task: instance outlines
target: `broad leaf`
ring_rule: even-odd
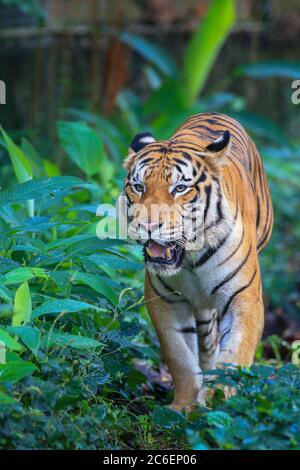
[[[108,299],[112,303],[115,305],[118,303],[118,298],[111,286],[101,278],[97,275],[81,272],[76,272],[73,276],[73,280],[77,282],[82,283],[90,287],[100,294]]]
[[[35,309],[33,313],[32,318],[36,318],[42,315],[56,313],[69,312],[67,313],[76,312],[92,309],[95,310],[99,310],[97,307],[91,304],[70,299],[64,300],[50,300],[45,302]]]
[[[39,347],[41,339],[41,334],[40,329],[29,326],[19,326],[17,327],[10,327],[8,328],[10,333],[15,334],[18,336],[25,345],[27,347],[36,355],[39,348]]]
[[[222,411],[213,411],[208,413],[207,418],[208,423],[210,426],[214,426],[227,429],[231,427],[232,420],[231,416],[227,413]]]
[[[253,78],[262,79],[270,77],[283,77],[297,80],[300,76],[300,62],[274,61],[268,61],[264,62],[259,62],[242,65],[235,69],[232,75],[238,78],[244,75],[248,76]]]
[[[209,10],[206,16],[201,22],[198,28],[192,37],[186,49],[184,60],[184,68],[183,73],[184,85],[186,88],[188,104],[191,104],[202,90],[220,49],[228,35],[235,21],[235,0],[212,0],[210,4]]]
[[[4,300],[6,302],[10,304],[12,303],[12,296],[10,291],[4,286],[0,286],[0,298]]]
[[[102,163],[105,157],[104,149],[100,138],[97,132],[85,123],[80,121],[74,122],[60,121],[57,125],[58,133],[61,144],[68,156],[77,164],[80,169],[90,177],[100,172]]]
[[[7,405],[15,403],[15,400],[13,398],[6,394],[1,391],[0,392],[0,405]]]
[[[2,328],[0,328],[0,341],[4,342],[6,347],[11,350],[18,351],[22,350],[22,348],[21,344],[16,341],[7,331]]]
[[[94,339],[82,336],[74,335],[67,333],[60,333],[52,332],[45,336],[42,341],[42,345],[47,347],[51,346],[56,345],[63,347],[69,346],[73,348],[81,350],[82,349],[96,348],[104,345],[102,343]]]
[[[7,189],[0,192],[0,207],[6,204],[14,202],[23,201],[30,199],[35,199],[44,196],[48,193],[59,190],[65,190],[77,186],[83,186],[84,182],[80,179],[76,177],[68,176],[56,176],[58,177],[46,178],[41,178],[33,180],[28,181],[22,184],[13,184]]]
[[[3,284],[6,285],[15,284],[19,284],[27,281],[35,277],[46,277],[46,271],[41,268],[20,267],[12,270],[6,274],[5,275],[3,280]]]
[[[152,42],[138,36],[131,34],[127,32],[123,32],[120,36],[121,41],[128,45],[145,59],[149,62],[156,66],[159,71],[163,74],[167,76],[173,75],[177,72],[177,68],[172,58],[160,47]]]
[[[182,424],[185,420],[184,415],[181,413],[168,408],[162,407],[157,405],[154,409],[152,417],[153,421],[153,423],[159,426],[161,426],[165,428],[170,429],[179,424]]]
[[[32,172],[30,163],[27,157],[24,153],[21,148],[14,143],[1,127],[2,136],[3,134],[5,144],[11,160],[14,170],[17,179],[19,183],[23,183],[31,179],[32,179]]]
[[[14,304],[12,323],[13,326],[18,326],[23,325],[29,322],[31,318],[32,308],[32,302],[28,282],[24,282],[17,290],[15,295]]]
[[[23,183],[32,179],[32,170],[30,162],[28,158],[20,147],[15,144],[5,132],[2,128],[1,130],[3,135],[7,150],[9,154],[18,183]],[[34,215],[34,200],[28,200],[27,202],[29,215],[32,216]]]
[[[26,138],[22,138],[21,144],[21,148],[25,154],[29,162],[32,169],[33,175],[38,178],[46,176],[46,173],[44,169],[43,162],[33,145]]]
[[[26,376],[30,375],[38,369],[34,364],[28,361],[12,361],[5,364],[0,364],[0,382],[3,381],[12,383],[16,383]]]

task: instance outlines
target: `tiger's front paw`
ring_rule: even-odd
[[[179,397],[175,395],[173,402],[169,405],[168,404],[168,408],[177,411],[183,411],[189,413],[195,410],[198,404],[199,405],[205,406],[205,390],[203,390],[207,388],[202,386],[201,388],[197,388],[192,395],[190,393],[188,396],[184,397]]]
[[[167,409],[168,408],[174,411],[180,412],[184,412],[188,413],[192,412],[195,408],[195,404],[193,403],[182,403],[173,401],[170,405],[167,405]]]

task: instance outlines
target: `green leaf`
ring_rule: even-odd
[[[220,427],[226,429],[230,428],[232,422],[232,418],[228,413],[221,411],[212,411],[207,414],[207,420],[209,425],[212,426]]]
[[[46,159],[43,159],[43,167],[45,172],[48,177],[56,177],[61,175],[60,168],[59,169],[58,165]]]
[[[118,256],[104,253],[100,254],[94,254],[90,255],[88,259],[92,262],[97,266],[98,266],[102,269],[110,268],[114,270],[113,275],[115,278],[115,270],[135,271],[144,269],[144,268],[142,263],[137,263],[130,261],[127,259],[123,259]],[[112,272],[109,272],[110,277]]]
[[[18,336],[25,345],[28,348],[36,355],[39,348],[40,343],[41,339],[41,333],[39,329],[34,327],[28,326],[20,326],[16,327],[9,327],[8,329],[10,333],[15,334]]]
[[[0,286],[0,298],[4,300],[6,302],[10,304],[12,303],[12,296],[10,291],[4,286]]]
[[[122,120],[124,120],[124,123],[130,134],[131,135],[135,133],[139,132],[141,124],[139,113],[139,109],[137,108],[134,94],[128,90],[122,90],[117,96],[116,103],[121,113]]]
[[[244,75],[254,78],[260,79],[264,79],[270,77],[283,77],[293,79],[299,79],[300,75],[300,62],[274,61],[268,61],[264,62],[259,62],[241,65],[236,69],[234,70],[233,75],[238,78]]]
[[[152,418],[154,424],[165,428],[170,429],[175,426],[181,424],[185,421],[185,418],[183,414],[169,408],[158,406],[156,406],[153,411]]]
[[[115,239],[100,239],[93,234],[85,234],[81,235],[76,235],[72,237],[64,238],[48,243],[47,250],[56,248],[61,247],[68,247],[66,251],[68,255],[73,255],[80,251],[80,254],[86,253],[92,253],[96,251],[105,249],[113,246],[122,244],[122,241]]]
[[[56,176],[58,177],[46,178],[42,178],[31,180],[21,184],[13,184],[7,189],[0,192],[0,207],[9,203],[39,198],[50,192],[60,190],[65,190],[77,186],[83,186],[84,182],[80,178],[69,176]]]
[[[29,162],[32,169],[33,175],[38,178],[46,176],[46,173],[44,169],[43,162],[43,161],[39,155],[34,147],[28,139],[24,138],[22,138],[21,143],[21,148],[25,154]]]
[[[32,375],[32,373],[39,369],[32,363],[28,361],[12,361],[5,364],[0,364],[0,381],[10,382],[11,383],[15,383],[27,376]]]
[[[58,288],[64,294],[66,294],[69,285],[69,281],[70,275],[69,271],[54,271],[50,273],[49,274],[50,279],[51,278]],[[34,318],[34,313],[33,316]]]
[[[92,309],[95,310],[99,310],[99,308],[91,304],[74,300],[68,299],[66,300],[50,300],[45,302],[38,307],[33,311],[32,318],[34,319],[42,315],[50,314],[54,313],[69,312],[67,313],[75,312]]]
[[[95,129],[90,128],[86,123],[79,121],[75,122],[59,121],[57,125],[58,133],[61,144],[67,154],[78,166],[78,167],[90,177],[100,172],[102,168],[102,164],[105,157],[104,149],[100,138]]]
[[[186,432],[190,445],[193,450],[209,450],[210,447],[208,445],[199,435],[199,433],[193,429],[187,429]]]
[[[0,392],[0,405],[4,405],[11,404],[15,403],[15,400],[11,397],[1,391]]]
[[[16,262],[9,258],[7,258],[0,256],[0,273],[5,273],[12,269],[17,268],[19,265],[20,264]]]
[[[23,282],[17,290],[15,295],[14,304],[14,308],[12,320],[12,326],[18,326],[23,325],[29,322],[31,318],[32,308],[32,302],[28,282]]]
[[[105,282],[102,278],[100,279],[98,275],[94,275],[89,273],[80,272],[76,272],[73,276],[73,280],[77,282],[82,283],[90,287],[97,292],[109,300],[115,305],[118,303],[118,298],[114,291],[109,284]]]
[[[187,94],[187,100],[190,105],[193,102],[202,89],[205,83],[221,47],[228,35],[235,21],[235,0],[213,0],[210,4],[209,10],[206,16],[201,22],[198,28],[192,37],[186,49],[184,60],[183,78]]]
[[[1,131],[4,138],[5,144],[11,160],[18,183],[24,183],[32,179],[32,171],[30,163],[27,157],[21,148],[16,145],[5,132],[1,127]],[[28,200],[27,203],[30,217],[34,215],[34,200]]]
[[[3,134],[5,144],[11,160],[14,170],[17,179],[19,183],[24,183],[32,178],[32,172],[30,164],[27,158],[21,148],[16,145],[1,127],[2,136]]]
[[[74,255],[78,253],[83,254],[87,254],[94,253],[97,251],[106,249],[115,246],[122,244],[122,240],[112,239],[100,239],[94,236],[83,239],[81,241],[77,241],[73,243],[67,248],[66,253],[69,257]]]
[[[123,32],[120,36],[121,41],[129,46],[144,58],[148,62],[152,63],[163,75],[170,76],[176,74],[177,68],[173,60],[162,48],[155,44],[139,36],[131,34],[127,32]]]
[[[192,114],[191,108],[187,109],[186,102],[186,94],[179,80],[169,77],[164,82],[160,88],[150,95],[149,99],[145,105],[145,112],[149,115],[157,116],[151,123],[151,127],[158,139],[164,139],[169,137],[183,121]],[[199,106],[197,111],[199,113]]]
[[[21,344],[17,342],[14,338],[11,337],[7,331],[2,328],[0,328],[0,341],[2,341],[4,342],[6,347],[11,350],[18,351],[22,350],[22,348]]]
[[[41,268],[21,267],[12,270],[5,274],[4,278],[2,282],[5,285],[15,284],[19,284],[27,281],[35,277],[46,277],[46,271]]]
[[[102,343],[94,339],[82,336],[74,335],[67,333],[58,333],[52,332],[45,336],[42,341],[42,345],[48,347],[53,345],[64,346],[69,346],[73,348],[81,350],[85,349],[96,348],[104,345]]]
[[[105,118],[85,111],[79,110],[72,108],[68,108],[65,113],[66,114],[74,119],[82,120],[95,127],[101,138],[105,147],[113,158],[117,161],[119,161],[121,156],[125,155],[127,150],[128,144],[126,137],[120,128],[112,123],[111,120]]]

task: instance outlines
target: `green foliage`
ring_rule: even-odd
[[[88,177],[91,177],[100,171],[103,160],[105,157],[102,143],[96,131],[88,126],[83,122],[68,122],[60,121],[58,124],[58,133],[60,140],[62,146],[70,158],[78,165],[81,170],[85,172]]]
[[[5,131],[1,127],[1,130],[4,140],[7,149],[13,166],[16,177],[19,183],[24,183],[32,178],[32,173],[30,164],[24,153],[10,138]]]
[[[38,351],[40,345],[41,337],[41,332],[39,328],[28,326],[19,326],[15,327],[9,327],[8,330],[11,333],[16,335],[23,342],[26,347],[36,355]]]
[[[192,450],[211,450],[215,449],[230,450],[244,449],[250,450],[300,449],[300,368],[289,364],[276,370],[269,366],[254,366],[247,368],[216,370],[203,375],[209,379],[210,387],[220,387],[212,399],[209,408],[200,407],[188,416],[170,410],[154,408],[153,415],[153,420],[156,425],[167,432],[171,429],[174,435],[181,436],[186,435]],[[229,399],[225,401],[222,388],[230,386],[234,392]]]
[[[66,176],[64,177],[57,176],[52,178],[41,178],[29,181],[22,184],[12,184],[8,189],[1,191],[0,196],[0,207],[12,202],[23,201],[28,199],[32,199],[41,198],[47,194],[63,189],[68,189],[69,187],[73,187],[82,183],[82,182],[79,178]]]
[[[300,449],[300,417],[299,413],[300,401],[300,369],[290,364],[276,370],[267,366],[254,366],[249,369],[218,371],[218,377],[217,382],[224,385],[229,384],[235,388],[237,393],[225,402],[215,399],[212,404],[214,410],[202,410],[199,417],[197,411],[190,419],[187,429],[189,440],[194,449],[212,449],[216,448],[225,450],[234,449],[265,450]]]
[[[235,21],[235,0],[213,0],[210,7],[207,15],[201,23],[191,39],[185,52],[183,76],[184,76],[184,85],[186,89],[188,103],[191,105],[199,93],[202,89],[214,63],[218,53],[229,32]]]
[[[12,326],[18,326],[23,325],[29,322],[31,318],[32,308],[32,304],[29,287],[28,282],[23,282],[17,290],[15,294],[14,305],[14,309],[12,319]]]
[[[6,331],[2,328],[0,328],[0,340],[5,343],[6,347],[13,351],[18,351],[22,350],[22,346]]]
[[[142,384],[146,379],[143,374],[134,369],[133,360],[147,358],[146,338],[149,334],[147,322],[142,313],[137,313],[142,293],[140,276],[142,267],[141,256],[135,248],[126,247],[116,240],[101,240],[96,237],[97,218],[96,210],[103,188],[96,182],[87,183],[76,177],[36,178],[21,184],[16,182],[1,192],[0,275],[1,279],[0,338],[6,345],[6,363],[0,365],[0,380],[1,424],[0,447],[11,448],[94,448],[120,446],[120,423],[123,419],[124,446],[127,440],[126,433],[136,434],[136,429],[140,426],[137,418],[133,424],[123,402],[132,400],[137,393],[142,397]],[[29,198],[35,200],[37,216],[28,217],[25,203]],[[24,432],[30,421],[31,433]],[[116,187],[111,189],[117,195],[120,189]],[[104,419],[109,425],[102,429]],[[95,428],[100,431],[95,439]]]
[[[246,64],[239,67],[234,71],[234,76],[238,77],[243,76],[248,76],[253,78],[264,79],[270,77],[285,77],[293,79],[299,79],[300,73],[300,66],[299,62],[293,62],[279,61],[275,62],[271,61],[265,62],[259,62],[250,64]]]
[[[171,76],[177,72],[177,68],[172,59],[166,52],[156,45],[138,36],[131,34],[127,32],[123,32],[120,36],[121,41],[129,46],[138,53],[148,62],[154,65],[162,74],[167,76]]]

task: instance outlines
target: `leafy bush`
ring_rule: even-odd
[[[210,450],[214,449],[233,450],[241,449],[258,450],[300,449],[300,371],[298,367],[288,364],[276,370],[269,366],[255,365],[248,369],[242,368],[211,371],[208,375],[214,374],[217,378],[213,381],[222,386],[229,386],[235,389],[236,394],[224,402],[222,389],[218,390],[210,404],[210,408],[200,408],[194,412],[186,419],[182,414],[157,408],[153,413],[154,421],[160,428],[173,431],[177,435],[186,433],[191,447],[196,450]]]

